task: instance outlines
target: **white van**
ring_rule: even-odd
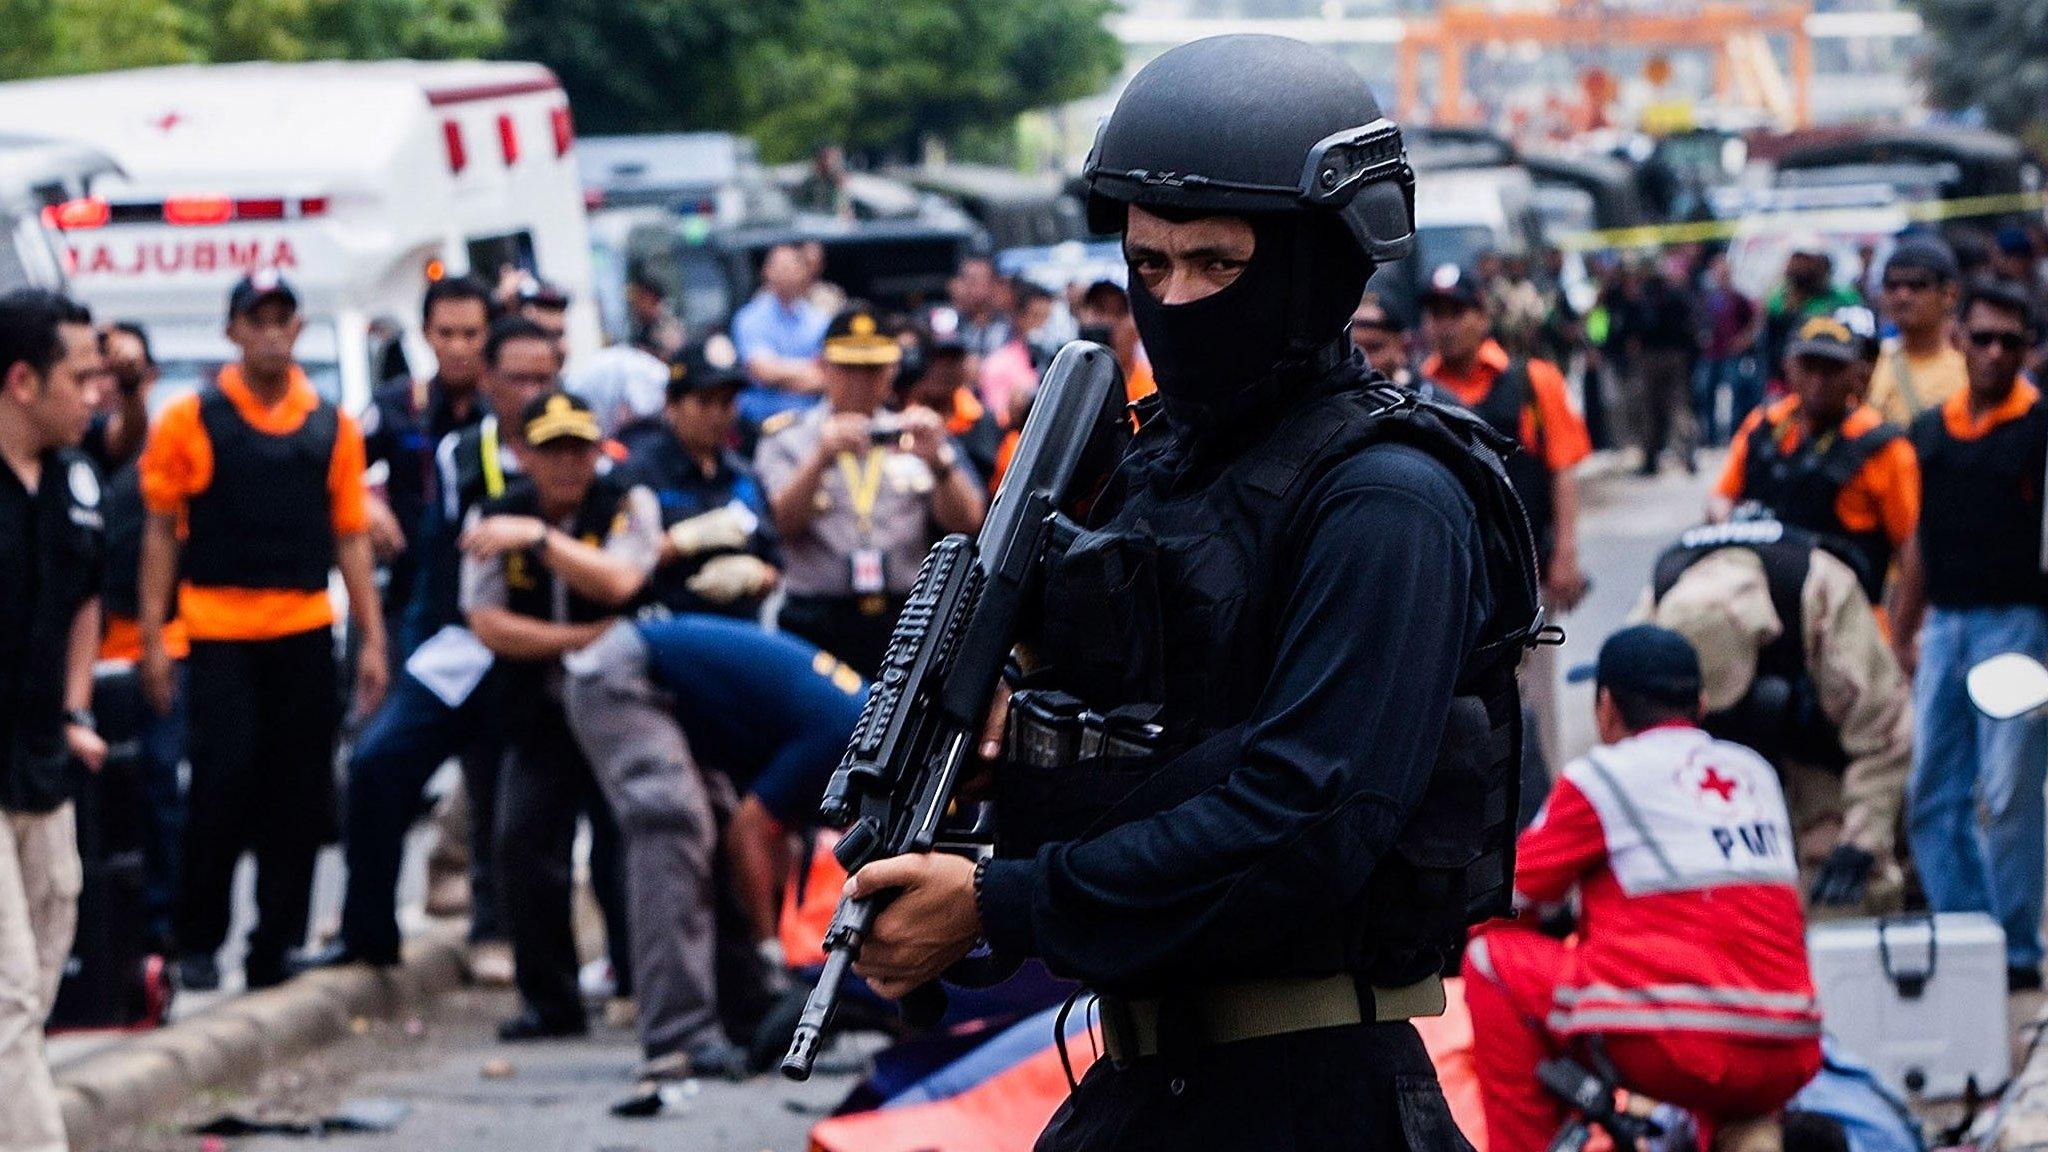
[[[475,270],[490,280],[508,263],[546,279],[569,293],[571,352],[598,345],[584,209],[567,100],[553,73],[538,64],[386,61],[180,66],[0,84],[0,133],[61,131],[110,155],[122,171],[97,182],[91,195],[46,205],[43,218],[60,230],[73,291],[103,319],[133,319],[147,325],[171,393],[203,383],[233,354],[222,333],[228,289],[249,270],[276,269],[298,289],[307,322],[299,356],[323,393],[354,411],[366,405],[395,341],[415,371],[432,367],[418,330],[421,295],[430,279]]]
[[[46,205],[89,195],[94,180],[118,169],[106,154],[81,144],[35,136],[0,134],[0,292],[22,287],[62,288],[66,280],[61,238],[43,218]]]

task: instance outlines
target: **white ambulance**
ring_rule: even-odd
[[[227,294],[235,280],[254,269],[275,269],[298,289],[307,323],[299,356],[323,393],[357,411],[384,374],[403,361],[418,372],[431,370],[431,357],[419,335],[421,295],[431,279],[473,270],[493,282],[508,264],[562,288],[569,295],[571,352],[594,349],[599,341],[584,208],[567,97],[548,68],[527,63],[390,61],[180,66],[0,84],[0,131],[63,135],[103,150],[121,169],[95,183],[91,195],[46,204],[42,216],[59,231],[74,293],[102,319],[132,319],[147,326],[171,393],[206,382],[234,353],[222,334]]]

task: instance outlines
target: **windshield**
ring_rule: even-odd
[[[149,397],[153,414],[177,397],[212,383],[221,367],[239,358],[236,350],[217,327],[193,322],[144,322],[159,369],[159,378]],[[321,396],[337,405],[342,397],[337,334],[333,320],[308,318],[295,350],[298,361]]]
[[[1501,248],[1500,238],[1492,228],[1484,225],[1441,226],[1425,226],[1417,228],[1416,239],[1417,261],[1427,275],[1447,263],[1463,269],[1469,269],[1480,255]]]

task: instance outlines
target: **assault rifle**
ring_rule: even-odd
[[[1063,348],[1049,367],[1023,428],[1017,451],[977,538],[951,534],[930,549],[896,623],[882,665],[841,763],[830,780],[819,810],[823,823],[844,830],[834,854],[850,874],[872,860],[933,850],[942,843],[969,847],[986,839],[985,827],[947,824],[964,770],[1016,635],[1021,610],[1038,583],[1047,549],[1064,511],[1093,495],[1121,455],[1130,431],[1121,376],[1112,353],[1098,345],[1077,340]],[[823,971],[804,1008],[781,1068],[790,1079],[807,1080],[845,977],[887,896],[841,899],[825,935]],[[904,998],[904,1015],[918,1022],[937,1022],[945,996],[934,982]]]

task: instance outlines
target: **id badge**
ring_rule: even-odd
[[[858,596],[872,596],[884,594],[887,590],[885,557],[881,550],[874,548],[864,548],[853,551],[850,558],[852,592]]]

